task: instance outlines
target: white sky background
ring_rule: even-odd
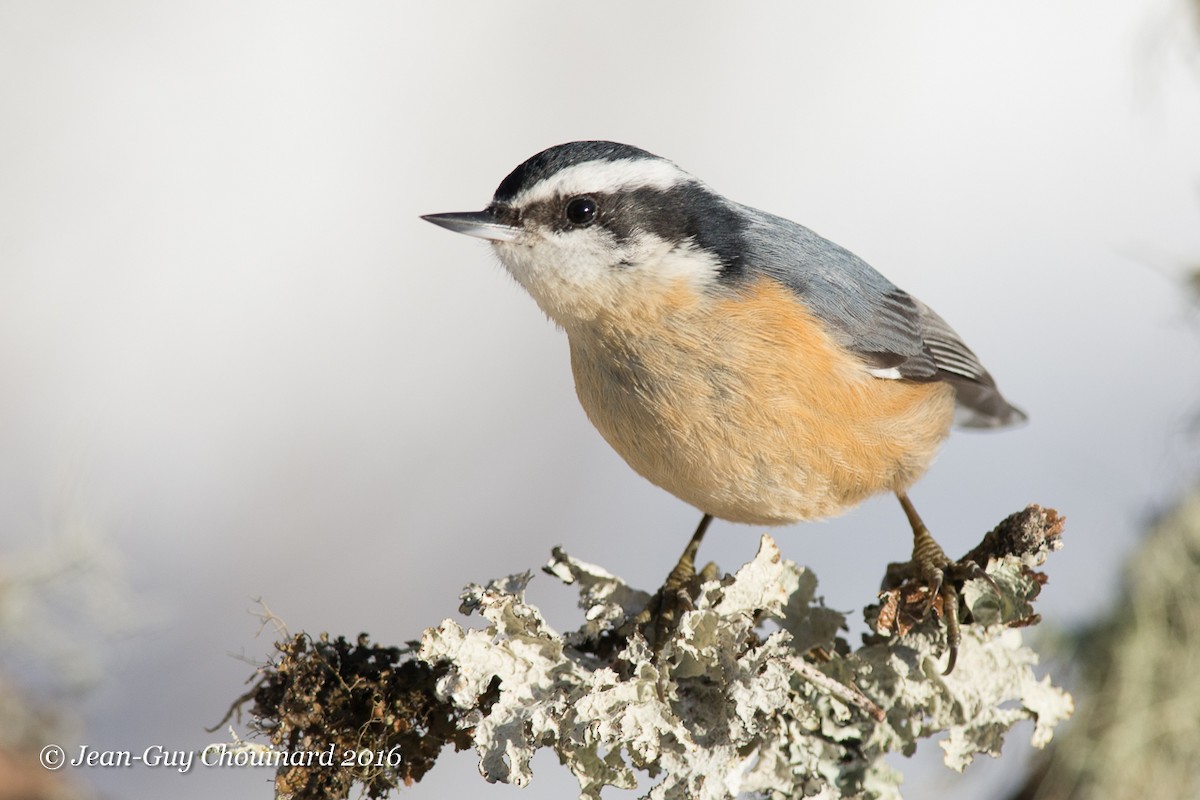
[[[135,588],[146,626],[93,653],[105,676],[87,704],[81,742],[110,749],[199,748],[252,669],[231,653],[262,659],[271,647],[248,612],[259,595],[293,628],[402,641],[455,612],[461,585],[541,565],[556,543],[651,590],[674,562],[699,514],[633,474],[590,427],[574,398],[564,341],[483,246],[420,222],[419,213],[481,209],[508,170],[543,147],[577,138],[613,138],[665,155],[734,199],[795,219],[851,249],[935,308],[958,329],[1032,421],[1019,432],[956,436],[912,497],[949,552],[960,554],[1003,515],[1035,501],[1068,515],[1067,548],[1053,560],[1041,610],[1049,623],[1078,624],[1106,606],[1140,520],[1195,475],[1195,442],[1185,431],[1200,402],[1200,345],[1179,277],[1200,255],[1200,88],[1183,11],[1170,1],[1018,3],[601,4],[0,3],[0,551],[23,552],[49,540],[67,484],[74,509],[105,529]],[[887,561],[907,558],[910,534],[895,501],[880,497],[840,520],[774,531],[787,556],[816,569],[829,604],[850,611],[869,602]],[[77,774],[116,796],[270,797],[269,772],[129,770]],[[471,754],[452,755],[406,797],[517,796],[476,777]],[[729,571],[753,555],[759,530],[718,522],[701,553]],[[905,769],[914,798],[945,779],[932,743]],[[545,757],[525,798],[574,795],[574,781]],[[1004,761],[971,768],[960,796],[982,796],[1024,747],[1014,739]],[[560,626],[571,622],[572,595],[539,576],[531,593]]]

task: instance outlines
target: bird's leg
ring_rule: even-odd
[[[941,591],[945,577],[944,568],[950,564],[950,560],[941,547],[934,539],[905,492],[899,490],[896,495],[912,528],[914,538],[912,562],[920,578],[930,590],[931,604]]]
[[[952,583],[945,582],[945,573],[951,562],[941,547],[932,536],[905,492],[897,490],[896,495],[911,525],[914,537],[911,564],[918,578],[929,591],[925,614],[933,606],[939,596],[942,600],[942,613],[946,623],[949,654],[948,666],[943,674],[949,674],[954,667],[961,638],[958,617],[958,595]]]
[[[642,629],[656,651],[660,649],[678,622],[682,612],[691,608],[694,594],[702,580],[709,577],[707,568],[698,575],[695,566],[695,560],[702,540],[713,518],[711,514],[705,513],[688,544],[662,586],[641,612],[622,628],[623,632],[631,633],[633,628]]]
[[[695,559],[704,536],[713,518],[711,514],[705,513],[675,566],[664,583],[663,589],[687,593],[690,584],[696,576]]]
[[[950,560],[932,536],[904,491],[897,491],[896,495],[911,525],[914,538],[912,560],[907,566],[919,582],[929,590],[924,613],[928,612],[940,596],[942,603],[941,612],[947,627],[948,663],[943,675],[951,674],[956,662],[961,636],[959,621],[959,593],[955,584],[970,578],[983,578],[995,587],[995,583],[978,564],[972,561],[955,562]]]

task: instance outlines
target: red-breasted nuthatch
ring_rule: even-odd
[[[433,224],[490,241],[504,266],[567,335],[578,397],[593,425],[636,472],[705,513],[689,548],[692,557],[712,516],[743,523],[780,524],[835,516],[875,493],[891,491],[899,498],[914,530],[913,564],[928,587],[957,610],[958,597],[947,574],[957,568],[932,538],[905,493],[926,470],[954,421],[966,427],[987,428],[1009,425],[1025,417],[1002,397],[982,363],[942,318],[848,251],[793,222],[729,201],[671,162],[634,147],[605,141],[580,141],[552,147],[528,159],[502,181],[485,211],[424,216]],[[958,630],[951,629],[951,669]]]

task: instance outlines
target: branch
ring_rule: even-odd
[[[560,635],[524,597],[530,572],[465,588],[461,612],[483,617],[482,628],[466,628],[451,619],[427,630],[412,651],[378,647],[362,636],[355,644],[300,634],[278,645],[279,657],[261,670],[252,708],[256,728],[281,754],[328,749],[382,755],[360,769],[280,765],[276,791],[295,798],[345,797],[356,782],[370,798],[421,778],[445,744],[477,749],[484,778],[524,786],[533,778],[529,765],[537,748],[550,747],[580,783],[582,797],[598,798],[603,785],[632,788],[657,778],[645,798],[730,798],[746,793],[780,798],[797,796],[898,798],[900,776],[882,760],[887,752],[913,753],[919,740],[943,732],[946,765],[961,771],[977,753],[998,754],[1005,735],[1018,720],[1034,720],[1033,744],[1043,746],[1071,709],[1071,697],[1033,673],[1037,658],[1016,629],[1039,621],[1030,606],[1046,578],[1035,570],[1059,544],[1063,520],[1053,511],[1031,506],[1005,520],[965,557],[985,566],[1000,594],[985,580],[969,580],[964,588],[963,635],[958,667],[950,677],[938,674],[945,637],[937,618],[905,622],[899,635],[870,634],[853,650],[838,633],[846,628],[845,615],[823,606],[814,574],[784,559],[770,536],[763,535],[757,556],[731,576],[706,582],[675,632],[655,651],[638,632],[622,637],[617,632],[650,598],[597,566],[581,562],[557,549],[544,571],[578,588],[585,621],[578,629]],[[891,613],[905,610],[903,585],[864,611],[873,628]]]
[[[1035,763],[1023,786],[1008,795],[1016,800],[1081,800],[1100,797],[1116,800],[1149,797],[1196,797],[1200,776],[1196,755],[1200,750],[1200,714],[1196,712],[1200,689],[1200,616],[1195,612],[1200,605],[1200,495],[1199,486],[1181,499],[1178,505],[1152,523],[1134,551],[1125,559],[1123,580],[1115,592],[1112,607],[1104,617],[1059,643],[1060,657],[1075,665],[1079,710],[1071,725]]]

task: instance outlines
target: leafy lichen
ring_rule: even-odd
[[[644,798],[730,798],[745,794],[777,798],[898,798],[900,776],[882,760],[890,752],[912,753],[920,740],[942,733],[946,765],[960,771],[979,753],[998,754],[1005,735],[1020,720],[1034,721],[1033,745],[1041,747],[1071,710],[1070,696],[1033,672],[1038,657],[1023,643],[1019,627],[1037,622],[1030,606],[1045,578],[1034,570],[1058,544],[1062,521],[1055,513],[1033,506],[1005,521],[967,557],[986,567],[995,585],[977,579],[964,586],[964,626],[958,666],[949,677],[939,674],[946,636],[935,616],[905,624],[901,633],[872,633],[855,649],[840,636],[846,618],[817,599],[813,573],[782,558],[771,536],[763,536],[757,555],[734,574],[706,581],[672,633],[652,647],[638,630],[627,634],[621,626],[650,599],[606,571],[557,551],[545,571],[579,589],[584,620],[578,629],[560,634],[525,598],[530,572],[465,588],[461,611],[484,619],[478,628],[449,619],[427,630],[406,663],[418,666],[424,694],[403,686],[404,705],[444,722],[420,741],[427,769],[442,740],[475,748],[484,778],[524,786],[532,779],[531,760],[538,749],[550,748],[579,781],[582,798],[598,798],[603,787],[646,788]],[[323,737],[347,737],[306,716],[299,732],[257,697],[256,716],[275,741],[303,741],[316,748]],[[908,595],[902,586],[865,611],[873,629],[901,617]],[[400,709],[378,692],[372,695],[373,715],[398,721],[379,730],[410,730]],[[285,685],[275,680],[270,701],[289,708]],[[376,750],[363,725],[353,730],[358,746]],[[296,798],[306,796],[293,769],[286,790]],[[376,774],[372,794],[383,789]],[[405,671],[388,666],[389,677]]]

